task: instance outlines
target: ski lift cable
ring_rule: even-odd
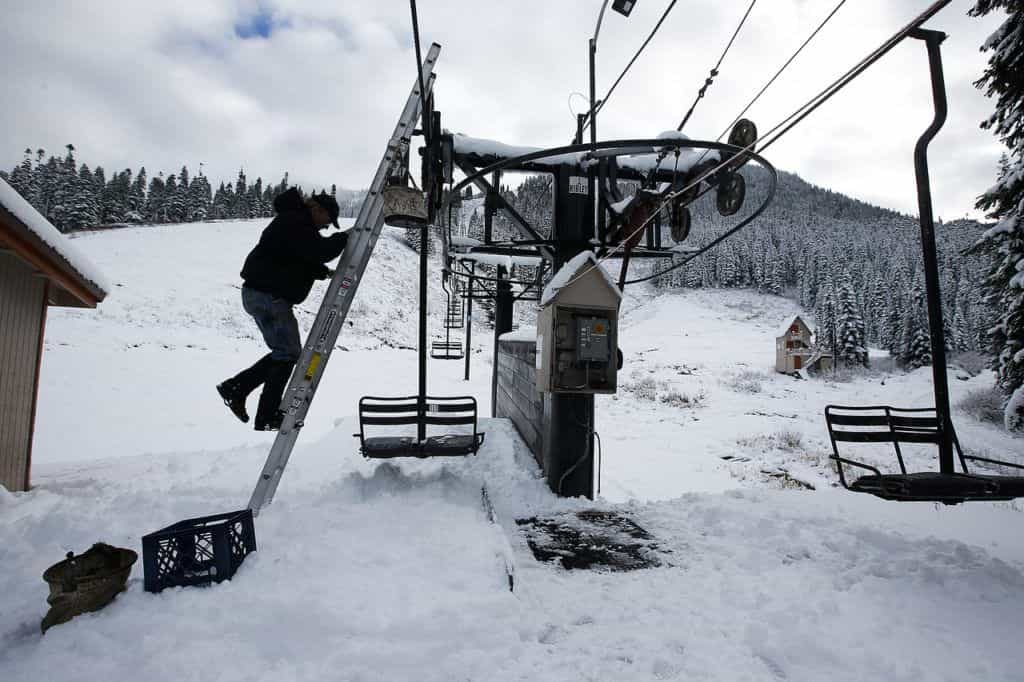
[[[771,78],[741,111],[716,139],[720,141],[758,100],[788,67],[803,50],[833,17],[844,4],[847,0],[841,0],[818,26],[787,60]],[[698,163],[703,160],[707,153],[707,149],[698,160]]]
[[[675,5],[678,0],[671,0],[671,1],[650,33],[630,60],[604,96],[595,107],[595,114],[601,111],[616,88],[653,38]],[[582,129],[585,130],[590,126],[589,113],[588,118]]]
[[[785,119],[778,124],[767,133],[768,140],[761,146],[759,153],[765,150],[869,67],[890,51],[914,30],[951,2],[951,0],[938,0],[936,2],[857,64]],[[646,277],[626,281],[625,284],[634,284],[650,280],[663,275],[684,265],[733,234],[748,223],[748,219],[680,262]],[[666,195],[665,202],[672,200],[676,196],[696,186],[725,166],[727,162],[710,170],[681,191]],[[743,151],[752,151],[757,142],[747,146]],[[645,228],[649,219],[629,236]],[[628,241],[628,236],[622,243]],[[599,261],[606,259],[607,255]]]
[[[753,8],[757,0],[752,0],[716,64],[711,70],[703,85],[699,90],[697,95],[691,106],[678,126],[676,130],[681,131],[692,115],[697,105],[705,95],[708,88],[713,84],[714,78],[718,75],[720,67]],[[649,181],[653,182],[654,172],[667,155],[667,151],[662,150],[658,157],[656,169],[652,173]],[[700,160],[708,153],[706,149]],[[717,139],[720,140],[721,136]]]
[[[745,107],[740,112],[735,118],[716,139],[721,140],[778,78],[803,50],[816,36],[832,18],[845,3],[848,0],[841,0],[818,26],[788,59]]]
[[[861,73],[890,51],[913,31],[953,0],[937,0],[923,12],[845,73],[775,126],[766,135],[769,139],[761,146],[759,153],[763,151],[838,92]],[[663,275],[691,261],[736,232],[750,222],[754,215],[677,264],[645,277],[625,281],[627,285],[647,281]],[[569,283],[578,279],[620,250],[630,239],[648,226],[661,209],[659,209],[596,262],[572,279]],[[680,190],[668,193],[663,199],[662,206],[695,187],[729,165],[731,158],[710,169]],[[737,155],[755,151],[756,141],[739,150]]]
[[[676,130],[681,131],[690,118],[699,102],[705,95],[707,89],[713,82],[714,78],[718,75],[721,65],[757,1],[758,0],[752,0],[746,11],[716,64],[711,70],[709,75],[704,84],[700,89],[693,103]]]

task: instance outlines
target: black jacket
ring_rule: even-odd
[[[302,302],[308,295],[314,280],[328,277],[328,270],[324,264],[338,256],[343,250],[347,241],[347,233],[340,233],[327,237],[321,237],[308,209],[297,191],[292,188],[278,196],[273,203],[277,215],[263,232],[258,243],[248,255],[241,272],[245,286],[282,298],[294,304]]]

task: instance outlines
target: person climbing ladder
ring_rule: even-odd
[[[341,232],[328,237],[319,236],[319,230],[331,224],[338,228],[339,205],[334,197],[322,192],[304,200],[297,188],[290,188],[274,199],[274,208],[277,215],[263,232],[258,243],[247,256],[241,274],[243,279],[242,302],[244,310],[253,317],[270,351],[250,367],[217,385],[217,390],[224,402],[238,419],[247,423],[246,399],[259,385],[263,386],[253,426],[258,431],[277,431],[284,415],[279,408],[282,395],[302,349],[297,322],[291,307],[306,300],[315,279],[327,279],[333,273],[325,264],[339,256],[347,244],[348,232]]]

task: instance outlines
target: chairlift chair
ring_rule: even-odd
[[[455,456],[475,455],[484,441],[485,434],[477,431],[477,404],[475,398],[468,396],[446,397],[428,396],[421,402],[419,396],[393,397],[366,396],[360,399],[359,406],[360,432],[354,435],[360,438],[360,450],[365,457],[372,458]],[[367,428],[409,426],[455,426],[472,427],[469,433],[448,433],[440,435],[367,435]]]
[[[453,296],[453,292],[449,287],[448,277],[446,275],[442,281],[442,288],[446,297],[446,317],[444,325],[445,333],[444,340],[434,340],[431,345],[430,356],[435,359],[448,360],[458,360],[465,358],[461,341],[453,338],[451,333],[453,329],[462,329],[462,300],[457,296]]]
[[[886,500],[903,501],[930,501],[954,504],[972,500],[1003,501],[1024,496],[1024,476],[1011,476],[972,473],[968,468],[967,461],[1024,470],[1022,465],[978,456],[964,455],[951,425],[949,435],[955,448],[962,473],[933,471],[908,472],[901,445],[910,443],[939,445],[944,437],[940,429],[937,411],[933,408],[897,408],[889,406],[851,406],[829,405],[825,408],[826,422],[833,450],[832,460],[836,462],[840,482],[847,490],[872,494]],[[899,473],[884,473],[875,466],[839,455],[838,442],[861,443],[892,443],[899,467]],[[852,481],[848,480],[844,465],[871,472]]]
[[[841,485],[849,490],[872,494],[884,499],[900,501],[929,501],[953,504],[975,500],[1009,500],[1024,496],[1024,476],[979,474],[968,471],[967,460],[1023,471],[1024,465],[981,457],[964,455],[952,425],[945,351],[945,344],[934,227],[927,163],[927,146],[944,123],[946,115],[946,99],[939,47],[946,34],[918,28],[907,35],[927,42],[935,115],[933,122],[918,140],[915,150],[915,163],[932,361],[935,408],[904,409],[887,406],[826,406],[825,415]],[[901,472],[883,474],[877,467],[840,456],[837,445],[840,441],[865,443],[892,442]],[[899,443],[935,444],[939,452],[939,471],[908,472]],[[844,465],[857,467],[872,472],[847,483]],[[954,446],[962,472],[955,472]]]
[[[366,396],[359,400],[359,430],[360,450],[366,458],[461,456],[476,454],[483,442],[485,434],[477,431],[477,402],[472,396],[441,397],[427,394],[427,251],[425,247],[420,250],[419,275],[418,395],[398,397]],[[403,227],[419,227],[423,245],[428,241],[428,226],[435,215],[446,179],[443,167],[434,161],[444,158],[441,147],[444,143],[439,112],[434,109],[433,94],[424,103],[421,118],[425,140],[422,191],[404,186],[405,180],[409,178],[407,144],[403,154],[396,156],[391,178],[398,182],[385,190],[384,203],[385,222]],[[389,435],[367,434],[367,426],[376,431],[415,426],[415,436],[402,433]],[[461,427],[463,432],[428,434],[428,428],[439,426]],[[444,351],[449,354],[451,341],[448,335]],[[445,282],[444,289],[450,303],[451,294]]]

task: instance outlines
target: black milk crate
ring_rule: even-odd
[[[223,581],[234,575],[248,553],[257,551],[251,508],[239,511],[185,520],[142,537],[145,591],[158,592],[167,587],[203,584]]]

